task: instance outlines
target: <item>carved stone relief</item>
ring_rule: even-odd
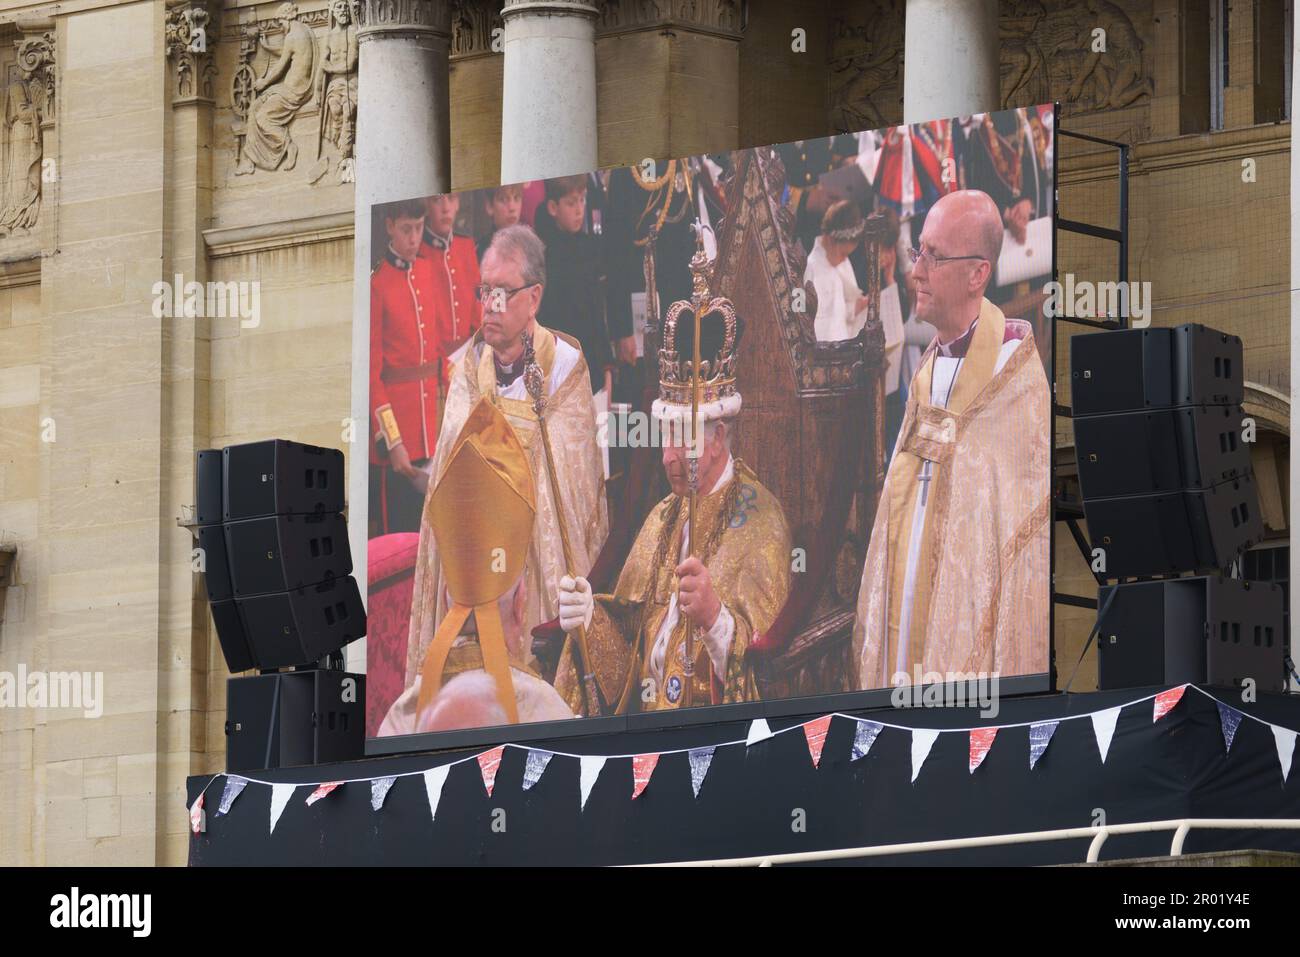
[[[3,130],[0,146],[0,236],[33,230],[40,212],[45,168],[43,147],[45,130],[54,118],[55,55],[53,33],[25,35],[14,41],[16,59],[9,69],[4,91],[2,120]]]
[[[173,67],[174,94],[179,101],[197,98],[212,101],[217,71],[212,55],[212,47],[218,37],[213,15],[219,10],[219,6],[210,0],[193,0],[193,2],[170,8],[166,12],[165,27],[165,42],[166,54]]]
[[[1121,5],[1110,0],[1002,0],[1000,14],[1001,89],[1003,108],[1061,100],[1064,115],[1076,116],[1143,105],[1152,95],[1153,66],[1149,38],[1152,30],[1151,0]],[[841,0],[832,16],[828,93],[831,126],[838,131],[856,131],[901,123],[905,0]]]
[[[358,90],[358,14],[366,4],[350,0],[329,0],[327,7],[303,13],[294,3],[281,4],[270,19],[239,25],[230,37],[238,44],[238,61],[230,80],[230,97],[236,146],[235,176],[296,169],[303,148],[311,163],[306,175],[310,184],[353,182],[354,178],[354,154]],[[314,110],[317,120],[305,143],[297,141],[291,127],[295,119]]]

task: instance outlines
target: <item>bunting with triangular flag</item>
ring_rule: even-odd
[[[716,746],[709,746],[690,750],[688,756],[692,788],[695,797],[698,798],[702,785],[710,767]]]
[[[190,820],[192,833],[197,834],[201,832],[204,828],[204,793],[201,793],[190,809]]]
[[[815,769],[819,766],[832,716],[828,715],[807,722],[802,726],[809,752]]]
[[[1156,695],[1153,704],[1153,723],[1159,720],[1173,709],[1181,699],[1186,689],[1186,685],[1170,689]]]
[[[1270,724],[1274,737],[1275,745],[1282,773],[1283,785],[1286,782],[1292,762],[1296,739],[1296,732]]]
[[[443,765],[438,767],[427,769],[423,774],[430,811],[431,820],[435,819],[442,791],[447,778],[450,765]]]
[[[580,808],[585,808],[589,795],[607,760],[605,756],[580,756]]]
[[[1221,724],[1221,729],[1225,744],[1225,752],[1230,752],[1233,741],[1242,719],[1242,713],[1216,699],[1215,703],[1217,708]]]
[[[766,719],[758,718],[751,721],[745,743],[747,747],[764,740],[769,739],[774,736]]]
[[[932,747],[940,732],[934,729],[912,729],[911,762],[912,771],[911,782],[915,782],[922,766],[929,754]]]
[[[228,776],[225,785],[218,810],[218,815],[226,815],[230,810],[231,806],[247,785],[248,780],[239,776]]]
[[[344,782],[338,781],[321,784],[313,790],[306,800],[306,805],[310,806],[327,796],[340,786]]]
[[[477,762],[479,766],[483,783],[488,796],[492,796],[497,772],[499,768],[504,750],[504,744],[482,753],[477,756]]]
[[[272,834],[291,796],[297,785],[291,784],[273,784],[270,808],[270,831]]]
[[[856,726],[850,761],[856,761],[866,755],[883,728],[883,724],[873,721],[859,719],[855,721]]]
[[[983,762],[993,743],[998,731],[998,727],[985,727],[987,728],[972,729],[969,733],[969,756],[968,761],[969,773],[973,773]]]
[[[1029,741],[1030,745],[1029,758],[1029,766],[1032,771],[1048,746],[1059,724],[1057,719],[1031,724],[1029,731]]]
[[[1121,709],[1119,706],[1091,714],[1092,723],[1102,763],[1105,763]]]
[[[389,792],[396,780],[396,776],[391,776],[371,780],[371,806],[373,811],[378,812],[382,807]]]
[[[645,789],[657,765],[660,755],[656,753],[638,755],[633,757],[633,783],[632,800],[638,798]]]
[[[552,752],[534,749],[529,749],[526,757],[522,785],[522,789],[527,791],[537,784],[553,756]]]

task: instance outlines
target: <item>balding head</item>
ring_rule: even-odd
[[[917,264],[917,316],[937,327],[942,342],[949,342],[963,334],[978,315],[981,300],[988,285],[1001,250],[1003,235],[1002,219],[996,203],[985,193],[971,188],[944,195],[929,211],[920,239],[920,248],[925,255]]]
[[[444,684],[425,713],[420,715],[418,730],[423,732],[499,726],[510,722],[499,701],[495,680],[483,670],[476,669],[458,674]]]

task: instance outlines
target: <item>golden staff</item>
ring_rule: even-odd
[[[567,576],[577,577],[568,536],[566,518],[560,493],[546,419],[544,415],[546,400],[542,371],[536,360],[532,333],[524,332],[522,337],[524,345],[524,377],[525,387],[533,402],[533,408],[538,420],[545,457],[549,484],[559,527]],[[593,715],[604,715],[606,707],[590,667],[591,657],[589,653],[585,626],[579,624],[575,634],[579,661],[575,661],[575,668],[580,675],[579,688],[583,701],[583,710],[589,716],[593,716],[592,705],[596,709]]]
[[[700,375],[701,357],[700,352],[702,303],[696,302],[692,310],[693,322],[693,355],[691,379],[691,418],[690,445],[687,452],[689,492],[688,501],[687,552],[688,558],[695,555],[694,543],[696,535],[696,515],[699,477],[698,472],[700,449],[702,442],[699,432],[699,404],[701,388]],[[695,625],[692,619],[687,615],[685,642],[686,660],[683,670],[686,682],[684,706],[689,708],[693,705]],[[703,226],[698,218],[691,226],[699,242],[703,242]]]

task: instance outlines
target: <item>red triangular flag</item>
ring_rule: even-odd
[[[633,785],[632,799],[635,800],[646,788],[661,756],[657,753],[637,755],[633,757]]]
[[[310,806],[327,796],[344,782],[338,781],[321,784],[313,790],[306,800],[306,805]]]
[[[818,768],[832,716],[827,715],[806,723],[802,726],[806,739],[808,748],[815,768]]]
[[[204,816],[203,810],[205,794],[201,793],[192,807],[190,811],[191,829],[194,834],[198,834],[203,830]]]
[[[491,797],[495,782],[495,778],[503,755],[504,744],[476,756],[481,772],[483,782],[488,796]]]
[[[1159,694],[1155,697],[1153,711],[1153,723],[1158,721],[1177,705],[1184,693],[1186,685],[1173,688]]]
[[[986,727],[988,728],[971,729],[969,736],[969,770],[972,774],[982,763],[991,747],[998,731],[998,727]]]

